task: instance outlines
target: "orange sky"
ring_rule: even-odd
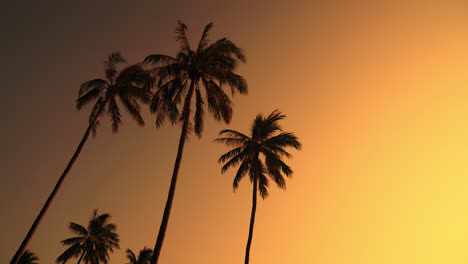
[[[51,1],[32,2],[24,6],[14,3],[2,9],[2,74],[4,97],[2,108],[2,139],[0,201],[0,263],[9,261],[75,149],[87,125],[89,108],[77,113],[74,105],[79,85],[84,81],[102,76],[104,59],[111,51],[120,50],[130,63],[137,62],[152,53],[175,54],[177,48],[173,34],[178,17],[188,25],[191,39],[197,41],[204,26],[212,20],[215,24],[212,38],[227,36],[247,51],[248,63],[238,70],[248,79],[249,96],[234,96],[234,117],[229,127],[208,118],[202,140],[192,137],[185,150],[173,208],[160,263],[239,263],[243,261],[251,207],[251,184],[244,180],[236,193],[232,192],[233,170],[221,176],[217,158],[227,149],[212,142],[220,130],[227,127],[246,132],[257,112],[268,113],[277,108],[288,116],[283,123],[285,129],[296,133],[305,147],[289,162],[295,173],[285,192],[271,187],[269,198],[258,205],[250,263],[385,264],[460,264],[468,262],[468,163],[465,159],[468,155],[468,30],[467,5],[459,1],[382,1],[378,4],[365,1],[293,1],[226,1],[175,1],[171,4],[145,0],[133,6],[128,3],[82,1],[74,4]],[[138,252],[145,244],[153,249],[167,194],[180,131],[178,127],[155,128],[153,118],[145,108],[146,127],[140,128],[126,117],[119,134],[112,134],[108,123],[103,123],[96,138],[89,141],[54,202],[30,245],[44,263],[52,263],[64,249],[58,242],[72,235],[66,228],[69,221],[86,224],[94,207],[111,214],[121,237],[121,249],[111,256],[111,263],[124,263],[126,247]]]

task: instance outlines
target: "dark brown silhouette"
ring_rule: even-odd
[[[151,55],[146,57],[145,61],[154,65],[150,75],[156,78],[152,81],[158,86],[151,104],[151,111],[156,114],[156,125],[160,127],[168,117],[173,124],[177,121],[182,121],[182,130],[179,142],[177,155],[171,179],[170,187],[158,235],[150,264],[157,264],[164,240],[174,197],[179,170],[186,140],[192,127],[190,120],[192,98],[195,93],[195,109],[193,130],[200,137],[203,130],[204,112],[205,104],[200,87],[205,87],[205,96],[209,111],[217,121],[230,122],[232,115],[232,102],[220,86],[223,84],[231,88],[233,95],[236,91],[242,94],[247,94],[247,85],[244,78],[234,73],[239,61],[245,62],[245,57],[242,51],[236,45],[226,38],[222,38],[210,44],[207,39],[208,34],[213,24],[208,24],[205,28],[197,49],[191,50],[186,34],[187,26],[180,21],[176,30],[177,38],[181,45],[181,49],[175,58],[165,55]],[[178,109],[183,100],[181,115]]]
[[[284,176],[291,177],[293,172],[289,166],[280,159],[284,156],[290,159],[291,155],[283,148],[290,147],[297,149],[301,149],[301,145],[296,136],[292,133],[283,132],[278,122],[286,116],[275,110],[267,117],[258,114],[252,126],[250,137],[234,130],[222,130],[219,135],[224,137],[217,138],[215,141],[235,148],[221,156],[218,161],[220,163],[225,163],[222,168],[222,174],[229,168],[240,164],[233,183],[233,189],[236,190],[239,182],[245,175],[249,174],[253,187],[252,208],[245,257],[245,264],[249,264],[250,251],[252,240],[255,218],[257,202],[257,193],[258,191],[264,200],[268,195],[268,181],[267,176],[277,184],[277,186],[284,189],[286,187]],[[260,157],[261,153],[264,157],[264,163]]]
[[[107,264],[109,259],[109,252],[113,252],[114,249],[119,249],[119,236],[116,232],[116,225],[109,222],[111,215],[109,214],[98,214],[96,209],[94,211],[87,228],[79,224],[72,222],[69,223],[69,229],[78,236],[66,239],[60,242],[64,245],[70,247],[66,250],[57,258],[56,263],[60,264],[64,264],[72,258],[79,257],[77,264],[80,264],[82,260],[87,264],[94,264],[103,263]]]
[[[40,212],[13,258],[10,264],[16,264],[23,251],[24,251],[56,195],[62,184],[80,153],[91,132],[95,133],[95,129],[99,123],[99,118],[105,109],[110,114],[112,121],[112,129],[116,133],[121,122],[120,116],[120,111],[115,97],[119,97],[125,107],[140,126],[145,124],[139,113],[140,107],[135,99],[149,104],[150,94],[148,90],[133,86],[138,80],[134,79],[138,72],[142,72],[137,64],[126,68],[119,73],[116,68],[117,64],[126,62],[118,52],[113,52],[108,58],[105,64],[105,70],[106,80],[102,79],[96,79],[88,81],[82,84],[79,91],[79,97],[76,105],[78,109],[94,100],[97,100],[91,113],[88,127],[81,141],[72,157]]]

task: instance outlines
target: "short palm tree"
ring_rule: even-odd
[[[195,133],[200,137],[202,133],[205,113],[205,104],[208,110],[217,121],[223,121],[228,124],[232,117],[232,104],[230,98],[221,87],[229,87],[233,95],[236,91],[242,94],[247,94],[247,84],[244,78],[234,72],[238,65],[239,61],[245,62],[244,52],[228,39],[222,38],[210,43],[208,39],[208,34],[212,27],[212,23],[208,24],[205,28],[197,48],[192,49],[186,35],[187,26],[180,21],[176,33],[181,46],[179,53],[174,57],[159,54],[147,56],[145,61],[154,65],[150,75],[155,77],[154,82],[157,87],[150,108],[152,112],[156,114],[156,126],[162,125],[167,118],[174,124],[178,119],[182,124],[182,129],[168,196],[156,243],[154,249],[151,264],[157,263],[163,243],[171,210],[173,200],[184,147],[189,131],[193,129]],[[195,110],[192,125],[191,118],[192,98],[195,102]],[[179,105],[181,105],[181,113],[179,114]]]
[[[137,258],[136,256],[132,250],[128,249],[126,251],[127,257],[129,261],[128,264],[146,264],[150,263],[151,258],[152,254],[152,250],[146,247],[145,246],[142,250],[141,249]]]
[[[225,163],[222,168],[222,174],[231,167],[234,167],[240,164],[233,183],[233,189],[236,190],[241,179],[248,174],[253,185],[253,190],[252,207],[248,239],[246,248],[245,259],[245,264],[249,264],[249,258],[255,218],[257,198],[257,191],[264,200],[268,195],[268,191],[269,181],[267,175],[280,188],[284,189],[286,185],[284,176],[291,177],[293,172],[291,169],[282,159],[284,157],[290,158],[291,156],[284,148],[291,147],[295,149],[300,149],[301,145],[296,137],[293,133],[283,132],[278,122],[286,116],[275,110],[269,116],[265,117],[259,114],[254,121],[251,130],[251,136],[232,130],[222,130],[219,134],[224,137],[216,138],[216,142],[223,143],[234,148],[220,157],[218,163]]]
[[[18,264],[37,264],[40,262],[36,262],[39,260],[38,256],[33,253],[33,252],[29,250],[25,250],[21,257],[19,259]]]
[[[119,72],[116,65],[126,62],[119,53],[115,52],[110,55],[105,63],[105,71],[106,79],[96,79],[88,81],[82,84],[79,90],[79,97],[76,104],[77,108],[80,109],[94,100],[96,100],[89,119],[89,125],[84,135],[75,152],[36,219],[27,234],[12,260],[11,264],[16,264],[23,251],[24,251],[56,195],[63,182],[81,151],[91,132],[95,135],[96,128],[99,123],[99,119],[103,112],[108,113],[111,118],[113,131],[117,133],[121,120],[121,116],[119,107],[116,98],[117,96],[131,116],[136,120],[139,125],[144,125],[144,121],[140,115],[140,109],[138,101],[145,103],[150,103],[151,95],[148,90],[137,87],[138,81],[143,73],[139,65],[132,65]]]
[[[69,259],[79,257],[77,264],[79,264],[83,259],[84,263],[96,264],[103,263],[107,264],[109,259],[109,252],[113,252],[114,249],[119,249],[119,236],[116,232],[116,225],[109,222],[111,215],[109,214],[98,214],[97,210],[94,210],[93,214],[88,224],[88,228],[73,222],[69,222],[69,229],[78,236],[66,239],[60,242],[65,246],[71,246],[59,256],[56,261],[58,263],[65,264]]]

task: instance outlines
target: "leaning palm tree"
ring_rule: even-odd
[[[108,222],[111,218],[110,214],[98,214],[96,209],[93,213],[87,228],[74,222],[69,222],[69,229],[78,236],[66,239],[61,242],[64,246],[71,246],[59,256],[56,261],[58,263],[64,264],[72,258],[79,257],[78,264],[83,260],[86,263],[96,264],[103,263],[107,264],[109,259],[109,252],[113,252],[114,249],[119,249],[119,236],[116,232],[116,225]]]
[[[132,250],[128,249],[126,251],[126,257],[127,257],[129,261],[127,264],[146,264],[150,263],[151,258],[152,254],[152,250],[146,247],[146,246],[141,250],[140,251],[138,257],[136,256]]]
[[[205,28],[198,46],[194,49],[191,48],[186,35],[187,26],[180,21],[176,31],[178,41],[181,45],[180,50],[175,57],[164,55],[151,55],[146,57],[145,61],[153,66],[150,75],[154,77],[153,82],[157,88],[150,107],[151,111],[156,114],[156,126],[162,125],[168,118],[173,124],[179,120],[182,124],[182,130],[180,138],[168,196],[162,220],[153,253],[151,264],[157,263],[164,240],[172,205],[185,142],[192,128],[199,137],[202,135],[205,112],[205,99],[209,111],[216,120],[229,123],[232,117],[232,104],[229,97],[221,87],[226,86],[230,88],[232,95],[236,92],[247,94],[247,85],[245,79],[234,72],[238,65],[239,61],[245,62],[244,52],[228,39],[222,38],[210,43],[208,39],[208,34],[212,27],[212,23],[208,24]],[[195,96],[195,111],[192,124],[191,117],[192,100]],[[181,114],[178,107],[181,106]]]
[[[291,177],[293,172],[289,166],[282,159],[282,157],[290,158],[291,156],[284,148],[291,147],[295,149],[300,149],[301,145],[296,137],[293,133],[283,132],[278,122],[286,116],[275,110],[268,117],[264,117],[259,114],[254,121],[251,130],[251,136],[232,130],[222,130],[219,135],[224,137],[216,138],[216,142],[223,143],[234,148],[220,157],[218,163],[225,163],[222,168],[222,174],[231,167],[240,165],[233,182],[233,189],[236,190],[241,179],[248,174],[253,185],[253,190],[252,207],[248,239],[246,248],[245,259],[245,264],[249,264],[249,258],[255,218],[257,199],[257,191],[264,200],[268,195],[268,191],[269,181],[267,175],[280,188],[284,189],[286,186],[284,176]]]
[[[94,100],[96,100],[89,119],[89,125],[84,135],[75,152],[36,219],[27,234],[12,260],[10,264],[16,264],[23,251],[24,251],[56,195],[63,182],[81,151],[91,132],[95,135],[100,116],[104,113],[110,114],[113,132],[117,132],[121,121],[121,113],[116,98],[117,96],[131,116],[142,126],[144,122],[140,114],[140,107],[138,101],[145,103],[150,103],[151,95],[149,91],[136,86],[137,85],[144,86],[137,80],[142,79],[144,73],[141,69],[139,65],[133,65],[126,68],[119,72],[116,65],[126,62],[119,53],[115,52],[110,55],[105,63],[105,79],[96,79],[88,81],[82,84],[79,90],[79,96],[76,103],[78,110]]]
[[[25,250],[21,257],[19,259],[18,264],[37,264],[40,262],[36,262],[39,260],[38,256],[31,251],[29,250]]]

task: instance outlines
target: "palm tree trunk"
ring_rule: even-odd
[[[78,261],[77,264],[81,264],[80,263],[86,252],[86,250],[83,250],[83,252]]]
[[[252,240],[253,232],[255,217],[256,210],[257,196],[257,177],[254,177],[253,188],[252,208],[251,215],[249,231],[249,234],[246,248],[245,259],[245,264],[248,264],[249,262],[250,250]]]
[[[182,130],[179,142],[178,150],[173,171],[169,192],[164,211],[163,218],[160,227],[156,243],[154,248],[153,253],[150,264],[154,264],[158,263],[160,253],[164,240],[169,218],[171,210],[175,192],[178,175],[179,170],[183,153],[184,147],[188,133],[189,124],[190,118],[190,107],[191,101],[194,91],[195,81],[192,80],[190,86],[184,106],[185,114],[183,123]]]
[[[38,226],[42,220],[50,205],[57,193],[62,184],[63,181],[67,175],[81,151],[84,145],[87,140],[92,129],[95,125],[107,102],[107,100],[105,100],[98,111],[96,116],[92,122],[91,121],[79,145],[64,171],[55,186],[52,192],[48,198],[42,209],[30,228],[27,234],[19,248],[10,263],[11,264],[16,264],[23,253],[35,232]]]

